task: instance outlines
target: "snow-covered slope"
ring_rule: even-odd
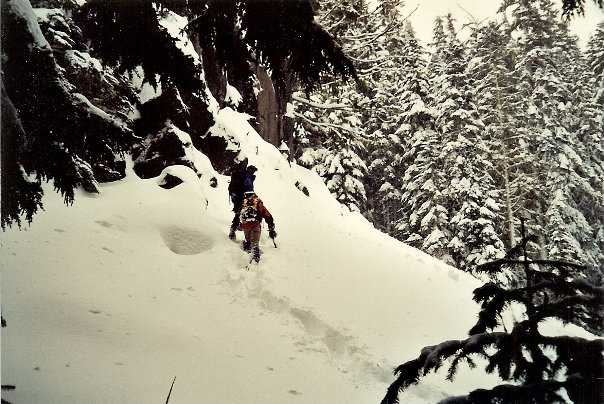
[[[261,246],[264,253],[259,265],[244,269],[250,258],[226,236],[232,215],[226,190],[228,178],[217,174],[203,154],[192,156],[203,175],[200,179],[186,167],[171,167],[166,170],[186,181],[170,191],[157,186],[161,179],[141,180],[130,170],[123,181],[102,186],[101,195],[79,194],[70,208],[47,185],[44,207],[31,226],[2,233],[2,313],[9,326],[2,329],[2,384],[16,385],[15,391],[3,391],[3,398],[13,403],[136,403],[165,402],[172,380],[176,377],[169,403],[378,403],[393,380],[392,367],[416,357],[423,346],[464,337],[474,321],[478,307],[471,301],[471,292],[480,282],[375,230],[364,218],[339,206],[316,175],[295,165],[290,167],[277,150],[262,141],[241,116],[228,109],[220,112],[213,133],[224,137],[258,168],[256,190],[276,220],[276,248],[264,230]],[[463,373],[454,385],[435,375],[404,393],[404,403],[432,403],[443,397],[493,385],[495,380]],[[301,192],[296,185],[307,187],[310,197]],[[216,188],[210,187],[212,176],[219,180]]]

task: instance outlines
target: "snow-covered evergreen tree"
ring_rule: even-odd
[[[492,176],[492,159],[483,139],[484,125],[479,116],[473,97],[471,82],[466,69],[468,62],[463,46],[457,37],[453,19],[450,15],[445,20],[437,19],[435,34],[434,53],[430,62],[430,71],[435,87],[436,124],[440,137],[439,141],[438,160],[442,162],[441,182],[436,184],[442,194],[444,207],[447,211],[448,222],[442,225],[448,228],[449,237],[445,242],[450,255],[459,267],[469,269],[486,259],[493,259],[504,250],[496,230],[497,217],[500,207]]]
[[[512,20],[513,34],[518,37],[521,54],[518,64],[521,68],[522,80],[527,83],[529,92],[526,98],[526,108],[530,113],[526,125],[531,136],[527,141],[536,158],[535,174],[539,188],[534,202],[538,221],[543,229],[546,252],[551,259],[577,260],[595,268],[601,267],[602,248],[597,241],[601,226],[601,204],[595,201],[602,200],[600,161],[594,161],[586,142],[597,144],[602,135],[599,119],[585,97],[589,92],[585,65],[578,49],[575,38],[571,37],[566,26],[557,20],[556,13],[550,1],[542,1],[538,9],[533,2],[522,0],[513,2]],[[560,222],[566,222],[565,229],[560,229]]]
[[[356,85],[324,76],[319,87],[312,94],[301,92],[295,93],[292,114],[295,118],[295,134],[294,157],[302,164],[312,169],[323,177],[328,187],[337,199],[354,211],[366,211],[366,193],[363,181],[367,171],[367,167],[362,156],[366,154],[363,140],[365,133],[360,107],[368,101],[366,96],[357,90]],[[368,16],[367,8],[363,0],[347,2],[329,1],[320,3],[317,13],[317,20],[324,29],[340,41],[345,52],[353,57],[359,67],[358,73],[360,78],[364,80],[362,60],[367,57],[367,48],[370,41],[362,36],[361,31]]]
[[[396,174],[401,187],[400,209],[395,221],[398,236],[410,244],[421,248],[424,241],[434,240],[439,233],[438,219],[445,210],[438,208],[438,204],[430,209],[428,201],[438,201],[441,194],[434,186],[439,182],[435,177],[438,170],[438,162],[434,153],[437,149],[437,133],[435,129],[435,111],[432,107],[432,88],[427,76],[426,57],[424,50],[417,41],[411,25],[406,25],[402,51],[400,84],[401,108],[401,125],[396,132],[403,140],[403,153],[399,167],[403,170]],[[437,241],[429,250],[442,248]],[[433,220],[437,223],[436,228],[432,228]]]
[[[10,1],[2,1],[2,66],[5,94],[15,108],[20,125],[15,126],[13,121],[13,128],[22,127],[18,132],[24,140],[9,160],[13,166],[8,172],[23,176],[28,192],[3,192],[2,226],[10,225],[18,214],[25,213],[28,221],[40,204],[41,189],[32,189],[32,180],[27,175],[35,173],[37,182],[52,179],[56,190],[62,194],[67,204],[73,201],[75,188],[81,187],[90,192],[98,192],[96,167],[113,167],[118,155],[128,150],[131,143],[132,132],[119,117],[115,117],[99,108],[76,86],[68,80],[64,68],[57,63],[61,52],[67,52],[75,41],[57,27],[47,30],[53,34],[52,46],[42,32],[33,9],[28,1]],[[26,191],[23,185],[8,189]],[[17,211],[5,211],[3,206],[11,207]],[[5,205],[6,198],[13,199]]]
[[[532,156],[527,149],[527,131],[524,126],[525,116],[523,97],[526,92],[525,87],[519,79],[516,64],[519,52],[514,42],[502,28],[500,23],[491,22],[481,26],[475,26],[469,51],[472,55],[469,65],[469,71],[474,82],[473,93],[480,116],[485,125],[484,131],[482,136],[489,149],[494,169],[492,174],[499,197],[498,201],[502,207],[497,223],[503,235],[502,239],[509,248],[515,244],[515,230],[518,215],[527,214],[520,209],[527,204],[522,202],[531,198],[530,190],[535,188],[535,178],[525,174],[533,167]]]
[[[347,137],[339,134],[332,134],[326,141],[323,147],[317,149],[309,148],[299,159],[300,163],[310,167],[325,180],[328,188],[334,195],[338,201],[353,211],[360,211],[365,203],[366,197],[363,184],[360,179],[367,170],[365,163],[361,160],[356,151],[362,148],[362,144]]]
[[[599,105],[604,107],[604,22],[600,22],[597,26],[596,30],[588,42],[587,49],[587,55],[590,67],[595,75],[596,91],[595,100]]]
[[[401,219],[403,181],[404,171],[408,163],[404,161],[404,156],[411,138],[415,132],[432,125],[424,121],[431,121],[425,99],[430,92],[425,75],[425,52],[418,43],[410,23],[406,22],[400,6],[396,4],[383,4],[379,14],[374,18],[377,33],[384,33],[376,39],[373,52],[377,61],[366,67],[368,80],[372,83],[375,93],[371,101],[371,107],[365,117],[365,125],[368,141],[370,168],[365,181],[369,197],[369,214],[375,224],[390,234],[400,239],[403,237],[398,224]]]
[[[1,125],[0,130],[2,134],[0,153],[1,188],[2,192],[1,209],[1,227],[4,229],[14,224],[21,226],[21,216],[24,216],[27,222],[31,222],[38,209],[42,207],[42,197],[43,193],[40,182],[32,180],[25,171],[22,164],[26,157],[27,136],[19,118],[17,110],[6,93],[3,78],[0,82],[1,88]]]

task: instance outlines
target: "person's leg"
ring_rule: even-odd
[[[257,262],[259,261],[260,257],[259,243],[261,231],[261,227],[257,227],[250,229],[250,237],[251,247],[253,255],[253,259]]]
[[[235,240],[236,237],[235,232],[237,229],[240,223],[240,217],[238,212],[236,212],[232,221],[231,228],[230,226],[229,238],[233,240]]]
[[[232,220],[231,227],[230,226],[229,238],[234,241],[236,237],[235,232],[238,228],[240,224],[240,212],[242,204],[242,200],[239,198],[233,198],[233,212],[235,212],[235,214]]]
[[[244,251],[249,252],[251,252],[251,248],[252,232],[253,229],[245,229],[243,230],[245,238],[245,239],[243,243],[243,247]]]

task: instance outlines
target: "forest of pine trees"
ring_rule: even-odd
[[[378,228],[407,243],[463,269],[472,270],[476,265],[499,257],[518,240],[514,231],[522,217],[532,218],[530,230],[539,236],[542,256],[585,264],[591,268],[590,279],[600,284],[604,265],[604,166],[603,151],[604,91],[603,73],[604,23],[600,24],[584,50],[560,17],[559,5],[550,1],[506,0],[497,20],[465,26],[466,38],[461,41],[457,23],[450,14],[435,19],[433,41],[424,49],[419,43],[398,2],[383,2],[373,11],[368,10],[365,2],[319,2],[318,14],[328,30],[334,34],[357,65],[359,76],[367,90],[364,94],[347,83],[327,81],[323,91],[312,93],[312,106],[307,100],[295,102],[297,115],[296,161],[315,170],[342,203],[363,213]],[[342,28],[342,19],[349,18],[351,22]],[[335,85],[342,91],[335,96],[332,90]]]
[[[187,132],[192,140],[178,150],[194,145],[208,154],[220,149],[206,133],[212,122],[207,91],[224,107],[227,84],[236,87],[243,98],[239,110],[257,116],[257,128],[269,142],[288,150],[290,159],[317,172],[340,203],[366,216],[376,227],[398,239],[467,271],[503,255],[516,241],[519,218],[530,218],[530,231],[538,237],[542,257],[588,265],[590,281],[601,285],[604,261],[604,22],[600,24],[583,49],[561,19],[560,3],[551,1],[504,0],[498,19],[465,25],[463,40],[456,20],[449,14],[435,19],[433,43],[422,47],[408,19],[411,10],[398,1],[382,0],[370,8],[366,0],[271,1],[276,16],[270,25],[262,21],[266,15],[255,1],[226,2],[171,0],[110,3],[93,0],[82,6],[71,0],[35,0],[32,7],[65,8],[64,15],[49,13],[40,24],[48,46],[10,8],[13,1],[2,2],[2,133],[2,226],[20,225],[22,215],[28,222],[42,205],[40,181],[50,180],[70,203],[76,186],[95,192],[99,182],[120,179],[121,155],[133,151],[143,156],[154,140],[173,132],[173,127]],[[201,58],[199,64],[183,53],[159,22],[168,11],[178,12],[190,21],[186,30]],[[129,80],[136,75],[163,92],[161,101],[137,105],[136,92]],[[582,2],[563,1],[565,14],[581,10]],[[69,112],[70,122],[58,121],[52,111],[59,107]],[[210,156],[219,171],[228,171],[224,156]],[[286,16],[294,13],[300,16],[294,25]],[[161,105],[175,106],[173,111],[158,111]],[[81,60],[96,61],[86,67]]]

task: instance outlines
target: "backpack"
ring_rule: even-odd
[[[228,189],[230,194],[243,195],[244,189],[244,176],[242,170],[238,170],[232,173]]]
[[[258,221],[258,198],[251,196],[253,197],[248,197],[243,200],[243,202],[240,214],[240,220],[242,223],[247,222],[251,222]]]

